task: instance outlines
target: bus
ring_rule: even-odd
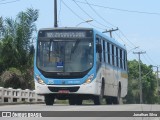
[[[127,52],[125,46],[120,44],[115,40],[92,28],[73,28],[65,27],[63,28],[58,28],[40,29],[38,33],[36,49],[35,57],[34,62],[34,75],[35,87],[36,93],[40,95],[44,95],[46,105],[53,105],[55,100],[68,100],[70,105],[82,105],[83,100],[93,100],[94,105],[109,104],[119,104],[121,99],[127,95],[128,84],[127,61]]]

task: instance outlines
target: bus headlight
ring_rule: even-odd
[[[84,83],[84,84],[88,84],[91,83],[92,80],[94,76],[94,74],[93,74],[89,76]]]
[[[36,79],[39,84],[45,85],[44,81],[40,78],[41,77],[37,75],[36,78]]]

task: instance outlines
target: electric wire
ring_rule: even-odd
[[[131,48],[133,47],[131,46],[125,41],[119,36],[121,35],[117,35],[119,34],[115,32],[115,33],[121,41],[123,41],[125,45]]]
[[[98,17],[99,15],[99,19],[100,17],[103,21],[112,26],[114,27],[116,26],[107,21],[99,14],[98,15],[98,11],[97,13],[96,10],[92,7],[90,3],[89,4],[87,0],[85,0],[86,2],[89,6],[96,14]],[[137,46],[131,42],[124,34],[119,28],[119,31],[124,37],[128,42],[129,40],[129,44],[130,43],[135,47]],[[117,33],[115,34],[124,42],[125,42],[126,46],[127,44]],[[131,45],[130,48],[132,48]],[[74,1],[75,1],[76,0],[74,0]],[[129,46],[130,45],[128,45],[128,46]]]
[[[149,55],[147,52],[144,54],[143,55],[144,59],[151,65],[154,65],[152,64],[157,65],[158,65]],[[140,49],[141,51],[145,51],[146,50]]]
[[[58,21],[60,24],[61,20],[60,22],[60,17],[62,6],[62,1],[60,0],[60,6],[58,14]]]
[[[127,41],[130,41],[128,42],[134,46],[134,47],[138,47],[126,37],[123,32],[119,29],[119,31],[124,37]]]
[[[94,21],[100,25],[104,27],[110,28],[109,27],[101,23],[95,19],[84,10],[75,0],[71,0],[74,1],[77,6],[89,17]]]
[[[85,22],[86,21],[82,18],[71,9],[66,3],[62,0],[62,2],[72,13],[80,19]],[[99,29],[104,30],[104,29],[96,26],[88,22],[88,24],[94,27]]]
[[[151,63],[146,57],[143,53],[142,55],[144,59],[145,59],[147,63],[151,65]]]
[[[1,3],[0,4],[1,5],[12,3],[20,1],[21,0],[15,0],[13,1]]]
[[[156,65],[159,65],[155,63],[155,60],[154,62],[152,58],[151,60],[151,58],[148,54],[147,52],[146,54],[147,58],[153,63]]]
[[[93,7],[89,4],[87,0],[85,0],[88,5],[92,10],[92,12],[93,10],[95,14],[105,22],[110,25],[114,27],[117,27],[115,26],[109,22],[104,19]]]
[[[145,14],[152,15],[156,15],[160,16],[160,13],[156,12],[147,12],[143,11],[131,10],[124,9],[109,7],[100,5],[90,4],[91,6],[95,6],[101,8],[109,9],[123,12],[128,12],[132,13]],[[83,4],[87,4],[88,3],[76,0],[78,2]]]
[[[0,2],[5,1],[7,0],[0,0]]]

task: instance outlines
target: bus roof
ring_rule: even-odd
[[[79,27],[59,27],[55,28],[43,28],[38,31],[45,30],[93,30],[95,35],[96,34],[97,34],[103,37],[104,38],[105,38],[110,42],[124,49],[126,49],[125,45],[120,44],[120,43],[113,38],[109,37],[103,33],[100,32],[93,28],[89,28]]]
[[[59,27],[55,28],[43,28],[39,30],[67,30],[65,29],[70,30],[93,30],[93,28],[89,28],[77,27]]]

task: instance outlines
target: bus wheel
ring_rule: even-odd
[[[103,101],[104,91],[104,87],[102,85],[100,95],[99,96],[95,96],[94,99],[94,104],[97,105],[102,105]]]
[[[80,98],[78,100],[77,98],[76,104],[78,105],[82,105],[83,100]]]
[[[119,87],[117,95],[117,97],[114,97],[113,100],[113,104],[120,104],[121,96],[121,88]]]
[[[106,100],[106,104],[111,105],[112,103],[112,97],[108,97],[104,100]]]
[[[70,98],[69,101],[69,105],[75,105],[76,104],[76,100],[72,98]]]
[[[45,101],[46,105],[53,105],[54,103],[54,99],[55,99],[54,95],[50,94],[46,94],[45,97]]]

